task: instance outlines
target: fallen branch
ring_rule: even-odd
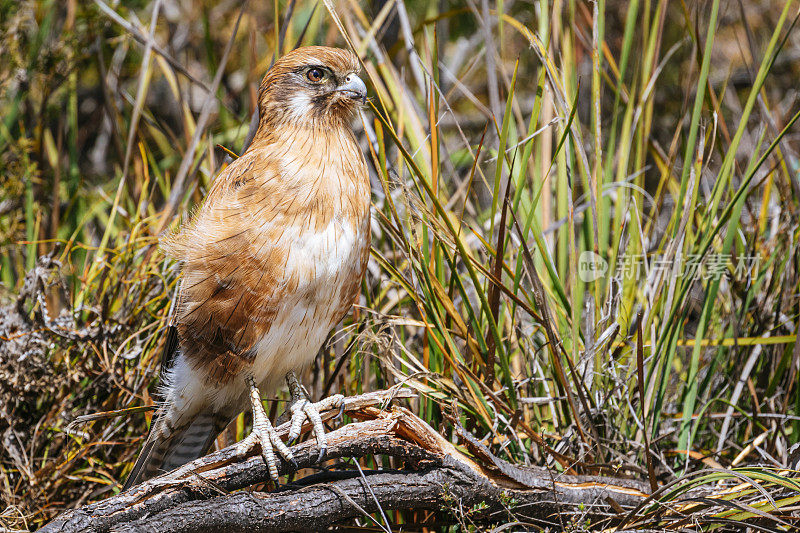
[[[232,447],[218,451],[113,497],[62,514],[41,531],[148,531],[171,532],[204,530],[225,531],[261,531],[316,530],[334,522],[388,509],[411,509],[435,511],[452,523],[459,511],[473,522],[495,522],[521,520],[560,525],[561,517],[581,515],[595,519],[617,516],[619,511],[633,509],[647,497],[647,484],[628,480],[581,476],[554,475],[546,470],[520,467],[492,458],[485,467],[474,462],[410,411],[395,407],[390,412],[376,407],[392,397],[409,397],[408,389],[393,389],[345,399],[345,412],[362,421],[351,423],[329,433],[326,460],[387,455],[403,460],[404,470],[354,471],[334,471],[308,476],[275,492],[230,492],[270,480],[267,469],[259,453],[240,458]],[[316,443],[309,441],[291,448],[300,468],[313,467],[317,454]],[[281,461],[278,472],[288,474],[293,466]],[[287,433],[288,427],[284,423],[277,431]],[[329,412],[323,418],[332,418],[337,413]],[[477,450],[479,458],[487,451]]]

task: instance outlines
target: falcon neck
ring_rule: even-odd
[[[330,148],[335,148],[343,144],[357,144],[353,131],[348,122],[336,120],[327,120],[323,121],[312,121],[301,123],[293,121],[276,126],[267,121],[261,122],[251,144],[260,146],[275,145],[296,146],[299,139],[316,144],[320,143],[334,143]],[[325,145],[318,145],[313,148],[323,148]]]
[[[262,179],[277,180],[281,183],[282,194],[298,204],[324,205],[336,211],[340,210],[351,211],[353,216],[360,220],[360,214],[366,211],[369,201],[369,181],[365,160],[350,126],[334,128],[284,127],[271,130],[265,135],[257,135],[250,149],[262,151],[265,157],[274,164],[275,172],[264,174]]]
[[[292,113],[284,109],[269,108],[259,110],[259,125],[255,137],[266,137],[304,130],[314,131],[351,130],[350,124],[353,117],[350,113],[333,112],[327,113]]]

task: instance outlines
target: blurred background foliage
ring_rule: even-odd
[[[453,424],[460,423],[506,460],[567,472],[635,477],[674,486],[636,518],[643,527],[685,527],[685,522],[661,511],[694,485],[717,485],[722,503],[697,503],[680,508],[699,529],[743,524],[780,529],[797,522],[800,397],[798,390],[800,139],[797,126],[800,55],[797,2],[730,0],[596,0],[340,1],[334,4],[288,0],[270,2],[159,0],[0,0],[0,303],[0,525],[10,529],[34,528],[66,508],[117,492],[147,432],[165,326],[178,271],[158,250],[158,238],[199,204],[214,176],[245,144],[260,79],[276,56],[300,44],[351,46],[361,55],[371,98],[356,124],[374,187],[373,252],[359,305],[336,331],[305,378],[312,396],[377,389],[402,382],[422,393],[413,410],[455,442]],[[218,439],[221,446],[242,437],[249,422],[244,414]],[[76,416],[117,410],[125,411],[75,426]]]

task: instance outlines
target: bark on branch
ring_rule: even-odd
[[[233,491],[270,480],[261,455],[238,457],[230,446],[106,500],[63,513],[41,531],[145,531],[172,532],[195,531],[264,531],[317,530],[337,521],[392,509],[430,510],[439,514],[445,522],[467,515],[470,521],[487,523],[514,520],[548,522],[558,527],[564,516],[580,514],[597,519],[619,515],[620,511],[633,509],[645,500],[648,490],[646,484],[629,480],[553,474],[544,469],[525,468],[507,463],[472,445],[477,457],[483,457],[485,465],[477,464],[408,410],[396,407],[389,411],[377,407],[389,398],[409,395],[407,390],[392,389],[346,399],[345,410],[359,420],[329,433],[326,460],[387,455],[403,460],[403,470],[336,471],[308,476],[275,492]],[[291,448],[300,468],[313,467],[318,451],[312,441]],[[281,461],[279,472],[286,475],[293,466]],[[336,413],[326,413],[325,418],[332,418]],[[288,431],[284,424],[278,431]]]

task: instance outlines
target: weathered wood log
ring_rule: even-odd
[[[596,519],[618,516],[619,511],[633,509],[647,497],[647,484],[629,480],[555,474],[543,469],[529,469],[491,460],[485,466],[477,464],[410,411],[396,407],[389,411],[375,407],[393,396],[407,396],[409,391],[392,389],[346,399],[345,411],[359,420],[329,433],[326,460],[384,455],[404,460],[404,470],[334,472],[306,477],[275,492],[233,491],[269,481],[269,474],[259,454],[239,458],[232,447],[208,455],[111,498],[63,513],[41,531],[239,531],[243,529],[258,531],[315,530],[338,521],[390,509],[416,509],[439,512],[445,521],[456,520],[458,512],[469,513],[469,520],[487,523],[522,520],[559,525],[563,517],[582,515]],[[313,467],[318,451],[314,442],[304,442],[291,449],[300,468]],[[283,475],[294,467],[281,460],[279,470]],[[277,429],[284,433],[289,429],[284,425]],[[334,417],[333,411],[323,417]]]

